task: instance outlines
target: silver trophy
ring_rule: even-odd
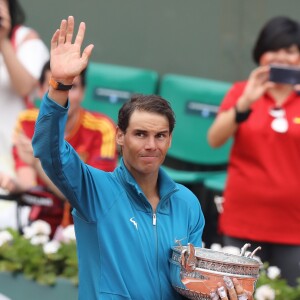
[[[256,248],[252,253],[246,251],[250,244],[246,244],[241,250],[241,255],[235,255],[204,248],[194,247],[191,243],[187,246],[177,246],[172,248],[172,255],[170,259],[171,265],[171,279],[173,287],[181,294],[189,299],[206,300],[210,300],[210,293],[212,289],[216,289],[218,282],[224,283],[224,276],[238,279],[244,289],[253,293],[256,282],[259,276],[259,271],[262,264],[261,262],[253,258],[256,252],[260,247]]]

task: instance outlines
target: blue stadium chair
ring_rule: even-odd
[[[227,165],[229,152],[231,145],[231,140],[223,146],[217,149],[210,147],[207,141],[207,132],[217,114],[218,108],[225,94],[231,85],[230,83],[219,81],[195,77],[185,76],[174,74],[167,74],[162,77],[159,94],[170,102],[176,115],[176,125],[173,134],[172,145],[168,152],[164,167],[167,172],[175,181],[187,184],[203,183],[204,179],[216,174],[224,173]]]

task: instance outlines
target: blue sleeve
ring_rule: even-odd
[[[61,191],[72,205],[85,220],[92,221],[95,217],[94,213],[95,211],[92,200],[97,192],[95,186],[93,177],[91,174],[92,168],[86,165],[79,157],[71,145],[64,140],[64,134],[68,111],[68,107],[61,106],[52,100],[45,93],[41,106],[38,118],[35,127],[35,131],[32,142],[35,157],[39,158],[43,168],[47,175],[52,181]],[[100,178],[104,172],[98,170],[97,174]]]

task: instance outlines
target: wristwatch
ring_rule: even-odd
[[[59,82],[58,82],[51,77],[49,81],[49,85],[51,85],[55,90],[66,91],[70,90],[71,89],[73,85],[72,84],[70,85],[64,85],[63,83]]]

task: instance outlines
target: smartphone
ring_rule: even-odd
[[[276,83],[291,84],[291,85],[300,84],[300,69],[299,67],[295,67],[278,65],[271,65],[270,68],[270,73],[269,80]]]

